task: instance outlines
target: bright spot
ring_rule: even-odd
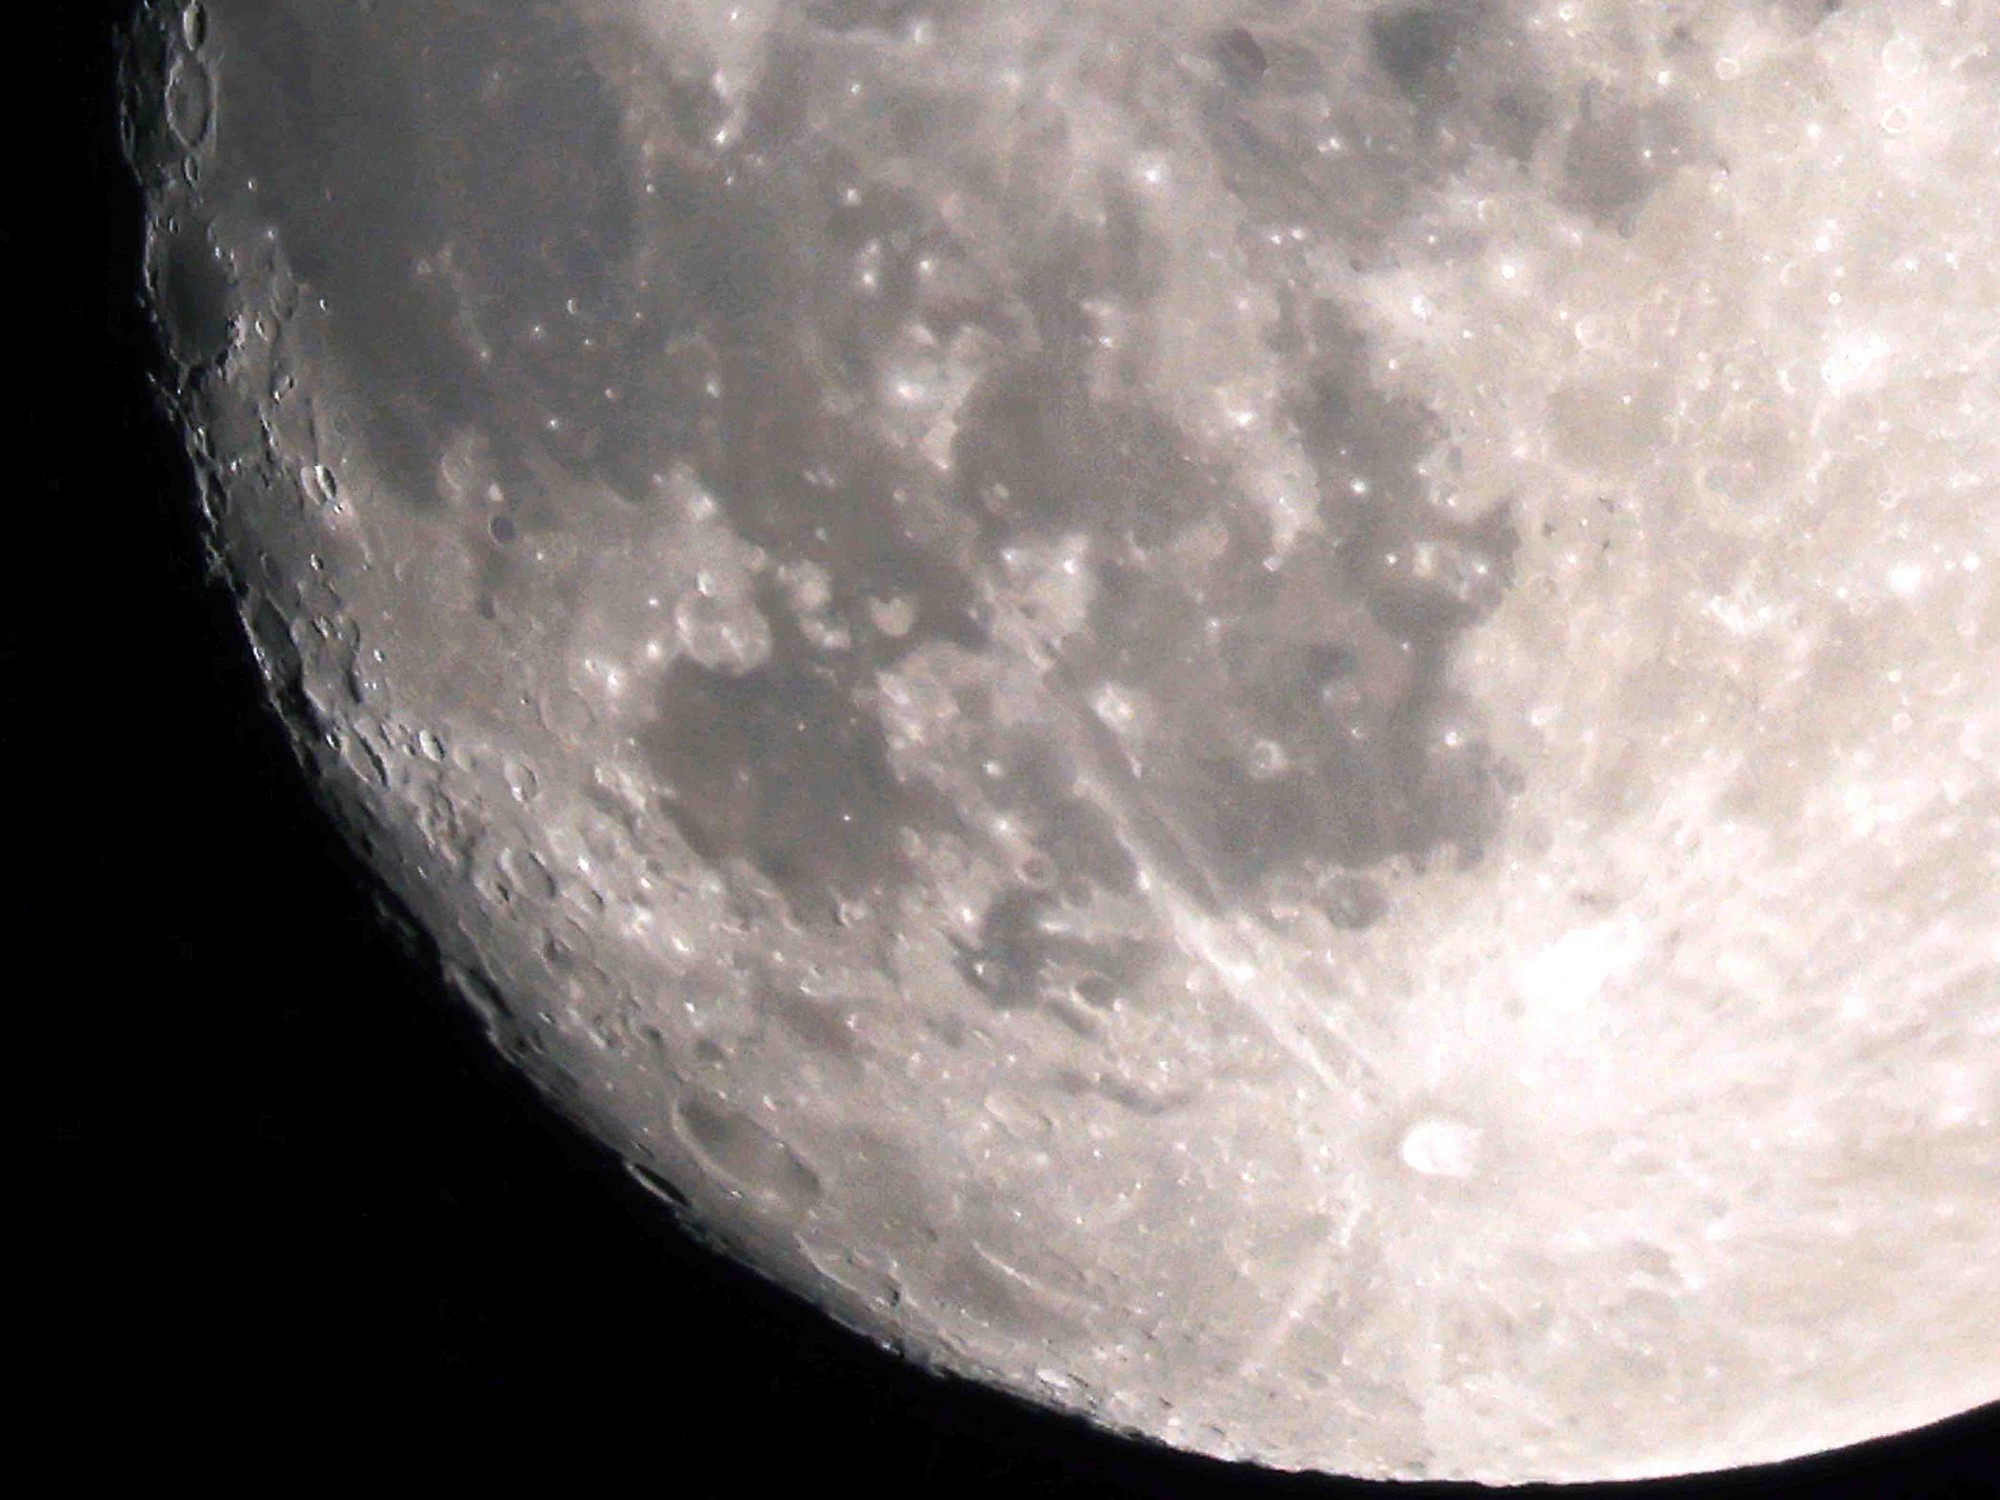
[[[1837,393],[1871,384],[1883,374],[1892,347],[1887,338],[1874,330],[1850,329],[1836,336],[1831,343],[1827,357],[1821,367],[1822,379]]]
[[[1907,598],[1915,595],[1921,588],[1924,578],[1924,570],[1920,564],[1910,563],[1896,566],[1888,571],[1887,580],[1890,589],[1899,596]]]
[[[1559,1016],[1574,1014],[1597,999],[1605,983],[1629,961],[1630,938],[1615,924],[1602,923],[1570,932],[1517,965],[1515,979],[1532,1013]]]
[[[1427,1117],[1412,1125],[1403,1136],[1398,1153],[1405,1165],[1421,1175],[1462,1179],[1472,1175],[1479,1161],[1481,1133],[1475,1128],[1458,1121],[1442,1117]]]

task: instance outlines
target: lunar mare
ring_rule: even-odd
[[[1732,4],[629,0],[352,7],[211,0],[147,10],[134,50],[133,152],[156,197],[149,275],[224,569],[278,704],[339,817],[502,1044],[569,1111],[762,1270],[919,1360],[1174,1446],[1286,1468],[1499,1481],[1653,1476],[1771,1460],[1910,1428],[2000,1393],[2000,622],[2000,6],[1743,0]]]

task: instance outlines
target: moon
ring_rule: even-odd
[[[1919,5],[1007,0],[577,0],[372,8],[209,0],[146,9],[133,46],[132,155],[153,196],[147,273],[213,541],[273,699],[337,820],[502,1050],[567,1113],[732,1254],[910,1359],[1171,1447],[1278,1469],[1499,1483],[1694,1474],[1831,1449],[1943,1419],[2000,1396],[2000,1355],[1978,1310],[2000,1301],[2000,154],[2000,11],[1988,0]]]

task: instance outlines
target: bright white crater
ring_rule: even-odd
[[[1275,1466],[1495,1481],[1647,1476],[1767,1461],[1911,1428],[2000,1393],[2000,3],[1995,0],[476,0],[388,5],[212,0],[149,8],[135,57],[134,143],[157,205],[150,276],[223,564],[281,710],[340,818],[509,1052],[570,1112],[753,1264],[911,1356],[1166,1443]]]
[[[1427,1176],[1461,1178],[1471,1177],[1479,1165],[1480,1133],[1476,1128],[1455,1120],[1431,1117],[1416,1122],[1403,1135],[1399,1150],[1402,1160],[1411,1170]]]

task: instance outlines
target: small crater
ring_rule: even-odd
[[[1337,872],[1324,883],[1320,896],[1320,907],[1334,926],[1348,931],[1369,928],[1387,913],[1390,903],[1379,882],[1348,872]]]

